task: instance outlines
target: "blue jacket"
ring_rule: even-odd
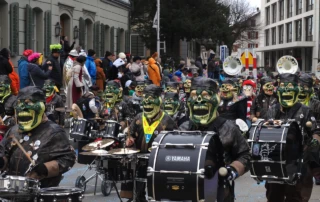
[[[97,73],[96,66],[94,60],[94,59],[95,58],[91,57],[88,56],[86,61],[85,64],[89,73],[91,77],[92,82],[93,86],[96,82],[96,71]]]
[[[28,70],[28,66],[27,68],[29,62],[28,62],[26,57],[22,56],[18,62],[18,69],[20,84],[20,89],[24,88],[25,87],[29,86],[30,82],[29,74]]]
[[[28,66],[28,70],[30,73],[30,77],[31,75],[32,81],[30,78],[30,86],[36,86],[42,88],[43,88],[44,84],[44,81],[48,79],[51,73],[51,70],[49,70],[46,72],[43,71],[41,67],[41,66],[38,65],[33,63],[29,63]]]

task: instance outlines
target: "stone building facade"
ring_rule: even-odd
[[[130,5],[129,0],[48,0],[0,0],[0,48],[9,48],[12,53],[12,60],[16,66],[19,58],[24,50],[30,48],[37,52],[41,52],[46,56],[50,55],[49,45],[53,43],[59,43],[61,36],[68,36],[70,43],[76,41],[76,46],[81,46],[84,50],[93,49],[97,52],[97,56],[103,56],[106,50],[108,50],[116,54],[120,52],[130,52],[130,36],[129,27]]]

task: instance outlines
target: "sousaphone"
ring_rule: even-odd
[[[231,76],[234,76],[240,74],[243,67],[241,60],[239,58],[232,56],[228,56],[224,61],[223,65],[223,69],[225,73]]]
[[[297,69],[299,69],[297,60],[293,57],[288,55],[282,57],[278,60],[276,68],[279,74],[287,73],[294,74],[299,70]]]

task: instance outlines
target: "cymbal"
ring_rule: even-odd
[[[72,112],[72,109],[67,109],[63,107],[59,107],[61,108],[55,108],[55,111],[62,112]]]
[[[88,144],[82,147],[82,150],[87,151],[92,151],[100,149],[103,149],[113,144],[114,142],[114,140],[110,139],[101,139],[103,140],[96,141]]]
[[[102,118],[98,117],[94,117],[96,118],[89,118],[89,120],[102,120]]]
[[[112,155],[124,155],[135,154],[140,152],[140,150],[128,148],[125,149],[121,148],[117,148],[119,149],[114,149],[109,151],[109,154]]]
[[[88,156],[107,156],[109,155],[108,151],[104,150],[95,150],[93,151],[85,152],[81,152],[80,154]]]

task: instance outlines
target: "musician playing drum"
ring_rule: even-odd
[[[60,95],[56,94],[55,88],[55,83],[53,80],[49,79],[47,80],[45,80],[43,88],[44,92],[45,90],[46,102],[46,114],[50,120],[56,122],[57,124],[60,119],[60,123],[58,124],[62,124],[63,122],[63,120],[64,114],[58,112],[53,109],[64,107],[63,101]]]
[[[211,179],[220,166],[226,165],[228,172],[226,178],[230,180],[234,180],[249,170],[250,158],[251,158],[249,146],[238,128],[233,121],[224,119],[224,118],[218,116],[217,109],[220,102],[220,99],[217,93],[218,89],[217,83],[214,80],[205,78],[197,78],[192,80],[190,99],[188,99],[188,106],[190,114],[190,120],[184,123],[179,128],[184,131],[192,131],[196,130],[205,131],[215,131],[219,136],[218,140],[223,148],[219,149],[216,145],[216,141],[212,138],[209,143],[206,160],[205,175],[207,178]],[[218,189],[223,193],[221,197],[224,202],[230,202],[234,201],[234,191],[228,183],[225,188],[222,186]],[[225,156],[224,159],[217,160],[217,152],[221,156]]]
[[[11,94],[11,89],[10,87],[11,83],[11,79],[6,75],[0,75],[0,116],[4,117],[5,115],[5,103],[12,97],[14,97],[15,96]]]
[[[304,141],[305,145],[308,143],[311,137],[311,128],[306,126],[312,115],[311,110],[306,106],[298,102],[299,87],[298,86],[298,76],[294,74],[284,73],[280,75],[280,82],[277,91],[279,102],[278,104],[274,105],[268,110],[267,115],[268,119],[280,120],[285,122],[289,119],[294,119],[300,126],[304,134],[302,134],[304,137]],[[269,183],[267,182],[265,186],[267,190],[266,195],[269,202],[299,201],[304,202],[309,200],[311,195],[313,183],[311,175],[307,165],[303,165],[305,172],[302,172],[302,178],[298,180],[296,185],[281,184],[275,183]]]
[[[33,86],[29,86],[20,90],[17,97],[17,107],[16,105],[18,123],[8,131],[5,137],[0,144],[0,170],[7,171],[7,175],[24,176],[26,173],[28,177],[40,180],[41,187],[47,187],[58,186],[62,178],[62,174],[71,169],[74,164],[76,159],[74,150],[70,144],[65,131],[55,123],[51,122],[44,113],[45,109],[45,95],[42,89]],[[35,167],[29,167],[31,159],[35,162]],[[25,153],[20,149],[20,145],[22,146],[26,153]]]
[[[143,153],[147,153],[149,148],[151,148],[153,141],[158,134],[162,131],[171,131],[178,128],[175,123],[170,116],[161,110],[161,106],[162,102],[161,96],[162,88],[159,87],[153,84],[147,86],[144,90],[143,101],[142,100],[143,109],[143,113],[138,114],[131,123],[129,132],[131,132],[127,138],[126,145],[129,147],[134,145],[138,149]],[[144,190],[145,184],[141,182],[137,182],[137,196],[139,197],[139,201],[147,201],[145,198],[145,192]]]

